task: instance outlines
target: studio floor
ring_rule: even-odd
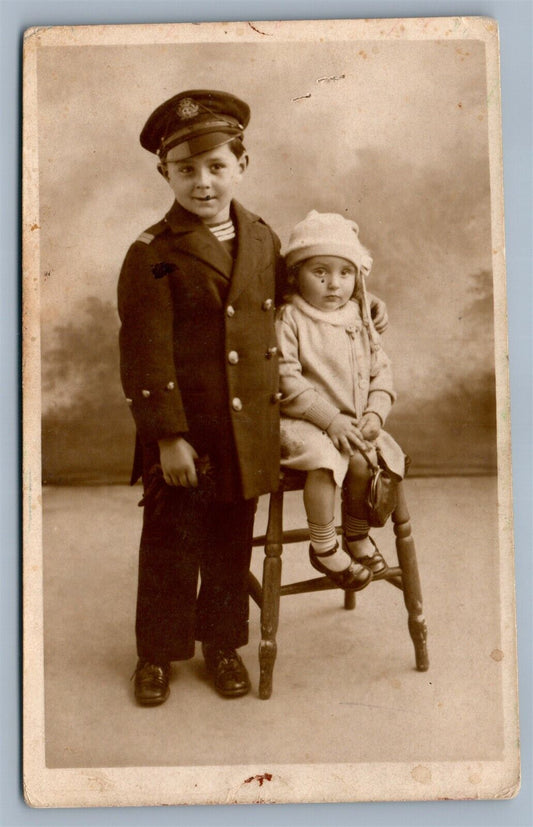
[[[219,698],[208,683],[199,649],[194,660],[173,665],[170,697],[163,706],[147,709],[136,706],[130,679],[136,660],[134,633],[137,551],[142,515],[136,506],[141,491],[124,486],[46,488],[43,495],[45,719],[46,761],[48,767],[87,767],[294,763],[495,760],[501,756],[503,739],[496,477],[408,479],[405,484],[417,551],[428,628],[429,672],[417,672],[401,591],[381,581],[358,594],[356,611],[344,611],[341,592],[336,590],[282,598],[273,694],[268,702],[258,699],[259,610],[250,603],[250,643],[242,651],[254,687],[247,697],[231,700]],[[305,545],[288,546],[283,557],[283,582],[313,577]],[[286,496],[285,526],[293,528],[305,522],[300,492]],[[395,563],[394,538],[390,525],[373,533],[386,559]],[[260,534],[266,522],[267,497],[260,500],[256,524]],[[253,570],[260,577],[262,550],[254,550]]]

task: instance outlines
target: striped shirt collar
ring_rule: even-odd
[[[230,219],[220,224],[214,225],[207,225],[209,229],[218,240],[222,242],[233,240],[236,236],[234,223],[231,218]]]

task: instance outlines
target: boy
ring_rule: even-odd
[[[162,704],[169,695],[170,661],[192,658],[196,640],[200,640],[207,669],[220,696],[240,697],[251,689],[247,671],[236,650],[248,641],[248,576],[256,498],[276,488],[279,476],[279,393],[274,311],[280,272],[279,240],[263,221],[233,200],[233,194],[249,163],[242,136],[250,116],[249,106],[231,94],[206,90],[192,90],[180,93],[156,108],[140,135],[141,145],[158,156],[158,168],[175,194],[175,202],[163,220],[142,233],[126,254],[118,285],[122,385],[137,426],[137,446],[132,483],[142,474],[145,496],[140,552],[136,626],[138,661],[135,673],[135,697],[142,706]],[[378,313],[383,321],[384,305],[378,302]],[[202,585],[197,596],[198,572]]]

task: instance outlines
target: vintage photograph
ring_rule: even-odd
[[[498,28],[489,18],[420,19],[178,24],[30,29],[24,43],[23,309],[24,399],[24,779],[27,802],[36,807],[493,798],[510,798],[519,790],[518,725]]]

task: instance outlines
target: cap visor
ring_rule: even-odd
[[[225,132],[216,132],[210,133],[180,141],[174,145],[165,148],[165,156],[172,149],[172,161],[182,161],[194,156],[213,149],[228,143],[242,133],[236,131],[231,133]]]

